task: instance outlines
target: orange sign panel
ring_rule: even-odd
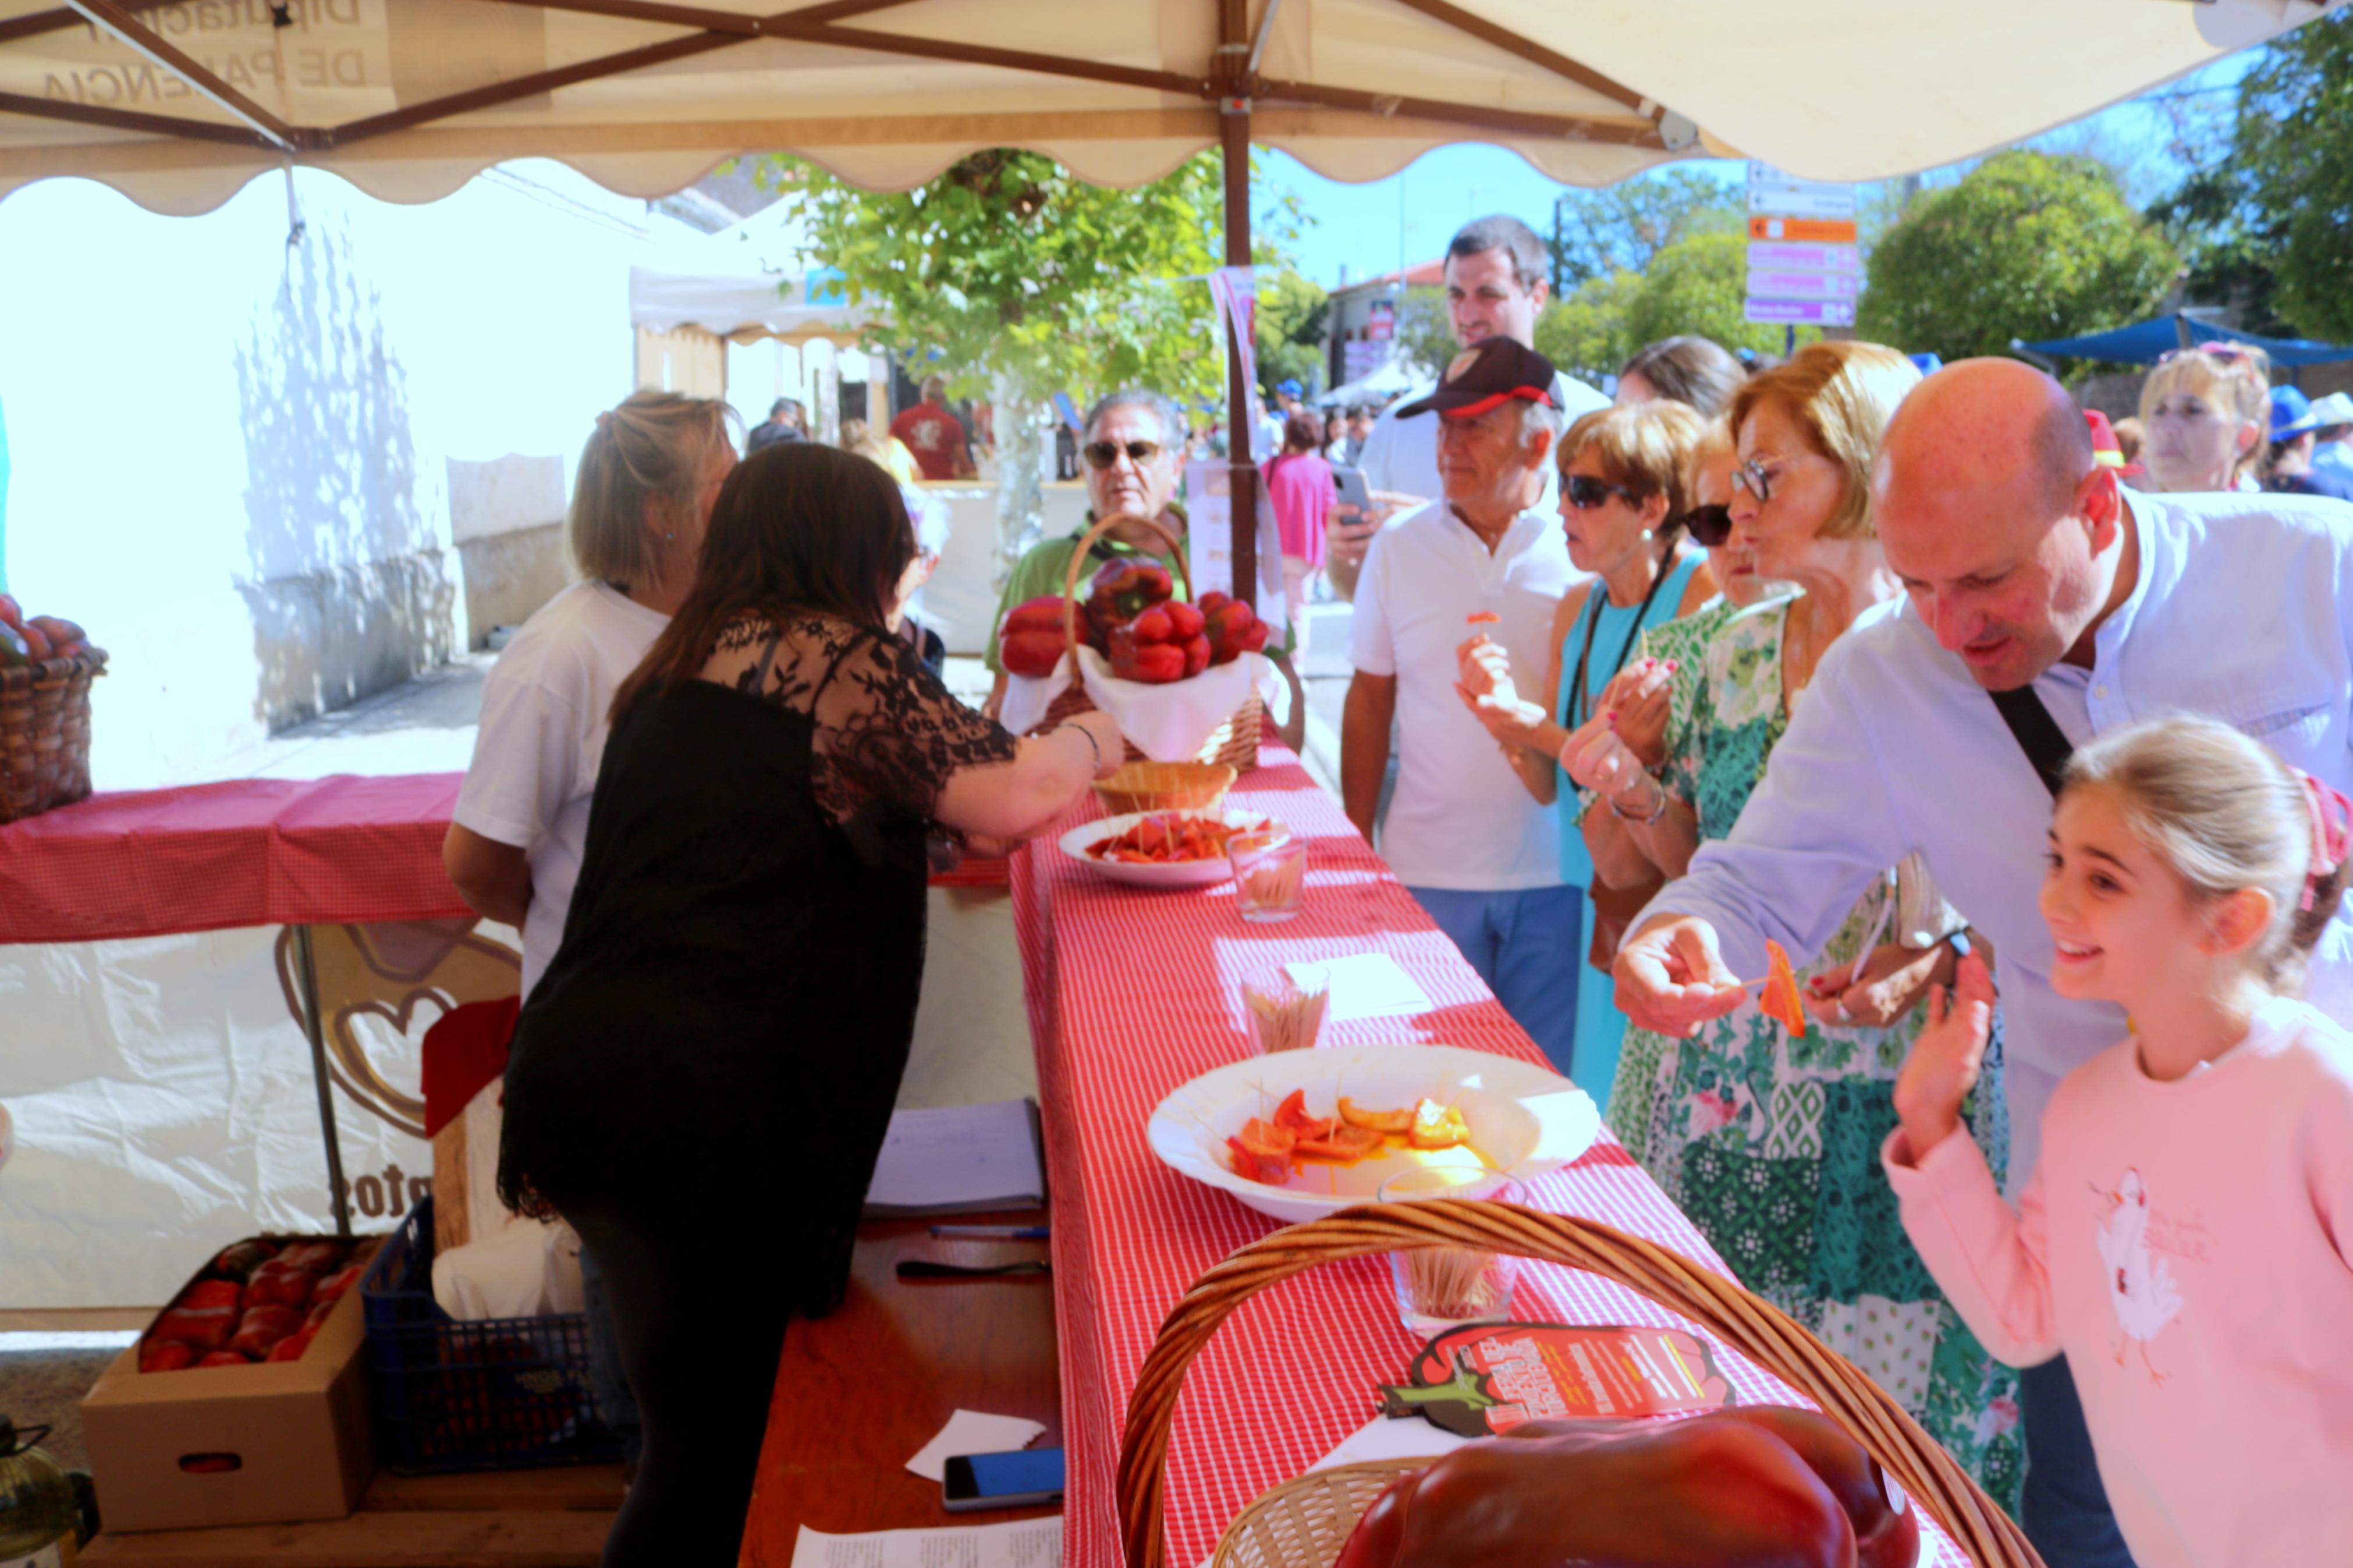
[[[1753,216],[1748,219],[1748,234],[1751,240],[1850,244],[1857,241],[1856,221]]]

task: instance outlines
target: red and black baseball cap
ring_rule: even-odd
[[[1430,395],[1398,409],[1399,417],[1409,417],[1434,410],[1446,418],[1472,418],[1514,399],[1556,407],[1552,393],[1556,370],[1544,355],[1511,338],[1497,335],[1462,352],[1451,362],[1437,389]]]

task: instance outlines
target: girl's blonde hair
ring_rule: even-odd
[[[715,450],[732,447],[733,410],[723,401],[658,391],[638,391],[599,417],[579,460],[567,522],[567,543],[581,575],[621,586],[651,582],[659,575],[659,556],[644,514],[647,498],[660,496],[681,506],[693,506],[705,464]]]
[[[2137,408],[2144,427],[2163,397],[2178,393],[2199,396],[2241,422],[2253,421],[2261,428],[2268,427],[2270,407],[2269,357],[2260,346],[2201,344],[2158,363],[2144,382]],[[2234,484],[2264,457],[2264,442],[2258,438],[2233,464],[2230,479]]]
[[[1746,381],[1734,394],[1725,412],[1735,436],[1763,402],[1776,402],[1805,428],[1816,448],[1845,469],[1839,501],[1818,532],[1823,538],[1876,537],[1870,508],[1870,468],[1883,431],[1905,396],[1921,379],[1919,370],[1901,353],[1879,344],[1855,342],[1824,342],[1808,345],[1787,361]]]
[[[839,428],[839,446],[843,449],[866,458],[881,466],[889,468],[889,457],[884,439],[866,420],[856,418],[842,420]]]
[[[2101,737],[2072,756],[2062,793],[2098,789],[2115,800],[2133,834],[2166,862],[2198,903],[2209,903],[2251,887],[2268,892],[2274,902],[2273,924],[2250,952],[2263,978],[2274,991],[2287,991],[2300,982],[2307,955],[2339,907],[2348,869],[2342,862],[2316,879],[2311,875],[2314,849],[2312,810],[2304,778],[2268,748],[2222,722],[2202,718],[2177,717],[2140,722]]]
[[[1666,519],[1655,535],[1662,548],[1672,548],[1691,504],[1690,454],[1704,430],[1704,419],[1687,405],[1668,399],[1636,404],[1614,405],[1594,410],[1575,420],[1559,442],[1558,463],[1563,473],[1576,458],[1590,453],[1606,480],[1625,487],[1639,502],[1662,494],[1667,500]]]

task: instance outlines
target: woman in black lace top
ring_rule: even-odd
[[[856,1224],[908,1053],[923,963],[928,834],[941,826],[976,839],[1014,841],[1051,823],[1122,756],[1116,727],[1093,713],[1041,738],[1019,740],[954,699],[885,628],[916,550],[896,485],[864,458],[798,442],[767,447],[737,468],[716,501],[692,594],[618,695],[563,944],[520,1017],[507,1073],[500,1183],[508,1202],[569,1219],[607,1279],[626,1373],[644,1415],[644,1457],[604,1552],[605,1565],[733,1563],[787,1317],[828,1311],[843,1290]]]

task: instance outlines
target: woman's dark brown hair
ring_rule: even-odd
[[[720,634],[731,622],[751,613],[780,619],[797,613],[830,615],[863,626],[881,627],[896,588],[917,551],[913,528],[896,483],[870,459],[826,445],[804,442],[775,444],[753,455],[733,471],[717,498],[701,551],[697,576],[685,602],[615,697],[611,713],[617,718],[639,698],[697,677],[711,657]]]

